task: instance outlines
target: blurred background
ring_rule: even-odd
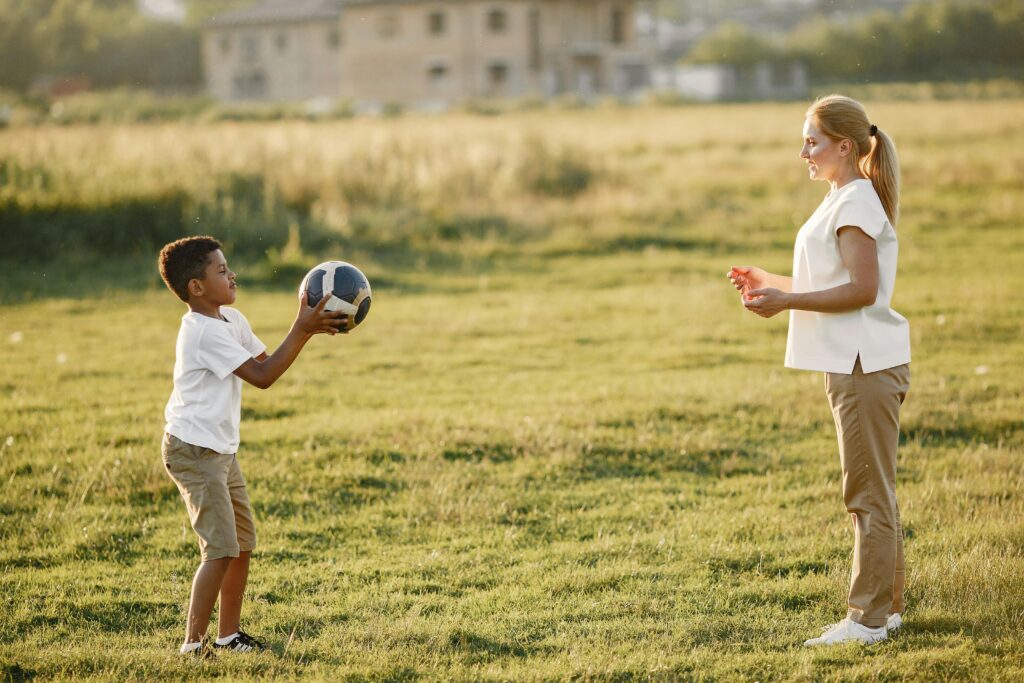
[[[800,105],[817,95],[837,90],[870,102],[1005,101],[1017,107],[1024,92],[1024,4],[1013,0],[723,0],[564,0],[485,2],[379,2],[360,0],[0,0],[0,128],[0,227],[3,299],[43,294],[68,278],[97,275],[132,286],[155,284],[148,258],[166,241],[193,231],[222,235],[238,257],[262,266],[256,279],[289,281],[297,274],[286,263],[333,250],[396,264],[402,273],[431,255],[454,259],[521,250],[516,243],[545,241],[561,250],[592,230],[591,210],[602,202],[610,206],[597,227],[626,239],[637,230],[629,208],[612,196],[636,180],[629,204],[645,204],[665,229],[655,241],[684,240],[683,206],[706,188],[678,185],[676,151],[691,144],[713,144],[721,130],[691,130],[675,143],[667,129],[691,115],[721,121],[714,107],[753,103],[741,127],[760,117],[756,102]],[[651,200],[650,190],[672,193],[679,206]],[[80,267],[41,271],[58,256]],[[39,250],[40,240],[61,253]]]
[[[5,0],[0,5],[0,86],[3,90],[3,122],[145,120],[206,114],[211,119],[230,115],[214,103],[248,101],[305,104],[264,110],[263,116],[346,114],[355,111],[449,108],[477,99],[574,97],[586,100],[606,95],[636,101],[650,95],[683,100],[800,99],[822,85],[934,81],[948,84],[990,79],[1020,80],[1024,71],[1024,8],[1014,0],[580,0],[481,2],[379,2],[360,0],[39,0],[29,3]]]

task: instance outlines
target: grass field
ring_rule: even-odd
[[[294,313],[297,276],[322,256],[354,259],[376,284],[374,308],[363,327],[347,337],[316,338],[277,386],[244,391],[241,458],[260,533],[243,624],[272,643],[272,653],[195,665],[176,657],[197,549],[178,493],[160,466],[159,445],[182,305],[157,283],[148,246],[131,255],[131,233],[97,259],[79,238],[75,255],[21,233],[34,258],[0,259],[0,658],[4,679],[183,680],[209,677],[344,680],[1020,680],[1024,675],[1024,302],[1024,231],[1024,101],[868,104],[873,121],[894,136],[902,154],[905,186],[896,308],[912,321],[913,384],[904,412],[899,481],[908,567],[908,623],[898,636],[878,646],[806,651],[801,642],[844,614],[853,533],[842,506],[835,436],[820,374],[782,369],[786,318],[763,320],[744,312],[723,274],[734,264],[753,263],[788,272],[793,234],[826,190],[808,181],[798,155],[802,105],[761,105],[634,109],[309,123],[10,130],[0,132],[0,198],[31,226],[72,209],[84,214],[180,189],[186,206],[212,206],[198,228],[218,235],[217,215],[232,225],[240,287],[238,305],[271,349],[282,339]],[[230,195],[202,204],[215,170],[262,179],[261,207],[240,209]],[[253,256],[245,215],[285,234],[299,224],[303,244]]]

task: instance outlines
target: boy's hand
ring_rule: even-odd
[[[324,309],[331,295],[325,295],[316,306],[309,306],[308,301],[308,290],[300,294],[299,308],[294,325],[307,335],[314,335],[319,333],[336,334],[347,324],[347,314],[341,311],[328,311]],[[342,332],[347,334],[347,329]]]

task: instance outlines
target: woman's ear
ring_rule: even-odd
[[[844,139],[840,141],[839,150],[840,156],[845,157],[851,153],[852,149],[852,142],[848,139]]]

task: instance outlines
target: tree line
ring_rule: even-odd
[[[1024,78],[1024,3],[1019,0],[995,0],[970,2],[943,0],[939,2],[921,2],[908,5],[899,13],[877,11],[850,21],[831,21],[819,16],[810,19],[782,36],[769,36],[737,23],[725,23],[697,43],[684,59],[690,63],[724,63],[743,67],[760,62],[778,63],[799,60],[806,64],[812,80],[818,82],[949,80],[997,77]]]
[[[191,0],[187,3],[188,19],[183,25],[149,18],[138,10],[136,0],[0,0],[0,87],[25,92],[41,76],[68,77],[83,76],[96,88],[120,87],[185,89],[197,87],[203,80],[200,52],[200,24],[209,14],[249,4],[254,0]]]

